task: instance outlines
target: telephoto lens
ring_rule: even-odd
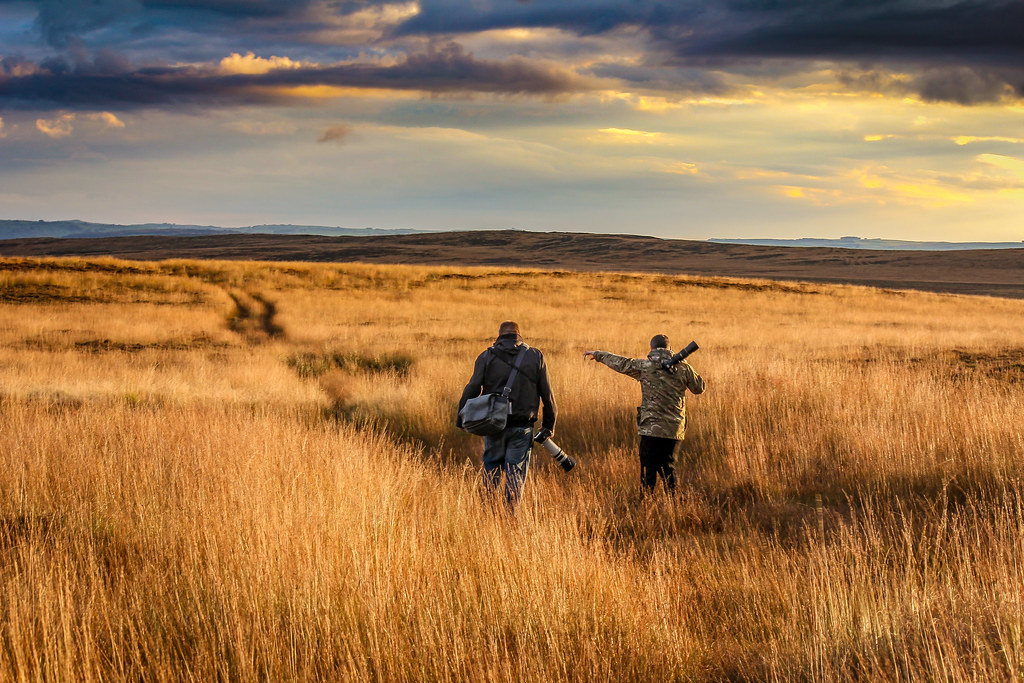
[[[576,461],[553,442],[546,430],[541,430],[534,436],[534,440],[542,446],[563,469],[566,473],[570,471],[577,465]]]
[[[662,367],[666,370],[671,371],[674,366],[699,349],[699,347],[695,341],[691,341],[686,347],[669,359],[664,360],[662,363]]]

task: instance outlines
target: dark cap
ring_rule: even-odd
[[[519,327],[517,323],[512,321],[506,321],[501,323],[499,330],[499,336],[510,334],[514,334],[518,336],[521,336]]]
[[[656,334],[651,340],[650,345],[652,349],[659,348],[669,348],[669,339],[667,335],[661,334]]]

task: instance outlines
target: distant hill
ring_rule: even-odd
[[[408,229],[343,228],[335,227],[277,224],[251,226],[234,228],[166,223],[154,223],[123,225],[85,222],[80,220],[50,221],[0,220],[0,239],[47,238],[96,238],[130,236],[184,236],[262,234],[293,235],[352,236],[395,235],[421,233],[427,231]]]
[[[802,238],[794,239],[761,239],[713,238],[708,241],[719,243],[764,246],[815,247],[881,250],[946,251],[953,250],[996,249],[1017,249],[1024,248],[1024,242],[952,242],[930,241],[910,241],[873,238],[862,238],[854,236],[847,236],[837,239]]]
[[[219,234],[212,236],[144,236],[91,239],[36,239],[0,240],[0,256],[112,256],[129,259],[156,260],[172,258],[423,264],[461,266],[523,267],[581,271],[633,271],[859,284],[890,289],[905,289],[1024,298],[1024,249],[947,250],[943,251],[841,249],[816,247],[806,248],[728,244],[621,235],[511,231],[466,231],[401,235],[339,236],[251,234]],[[651,295],[685,311],[686,304],[668,282]]]
[[[124,225],[86,222],[78,220],[54,221],[0,220],[0,240],[35,238],[72,238],[76,239],[135,236],[160,236],[177,237],[254,234],[273,235],[311,235],[335,237],[435,234],[441,231],[409,229],[347,228],[339,227],[281,224],[268,224],[231,228],[203,225],[185,225],[170,223],[151,223]],[[935,251],[1024,248],[1024,242],[955,242],[895,240],[847,236],[837,239],[802,238],[790,239],[765,239],[713,238],[706,240],[713,243],[761,246],[838,248],[853,249]]]

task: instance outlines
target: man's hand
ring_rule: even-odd
[[[534,439],[537,443],[542,443],[552,436],[554,430],[546,428],[542,428],[537,434]]]
[[[593,350],[589,350],[591,351],[585,351],[583,355],[585,360],[588,358],[592,360],[596,360],[597,359],[593,356],[597,352]]]

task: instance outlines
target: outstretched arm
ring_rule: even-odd
[[[640,366],[641,360],[624,357],[604,351],[598,350],[584,352],[584,358],[590,358],[607,366],[619,373],[629,376],[635,379],[639,379],[641,373]]]

